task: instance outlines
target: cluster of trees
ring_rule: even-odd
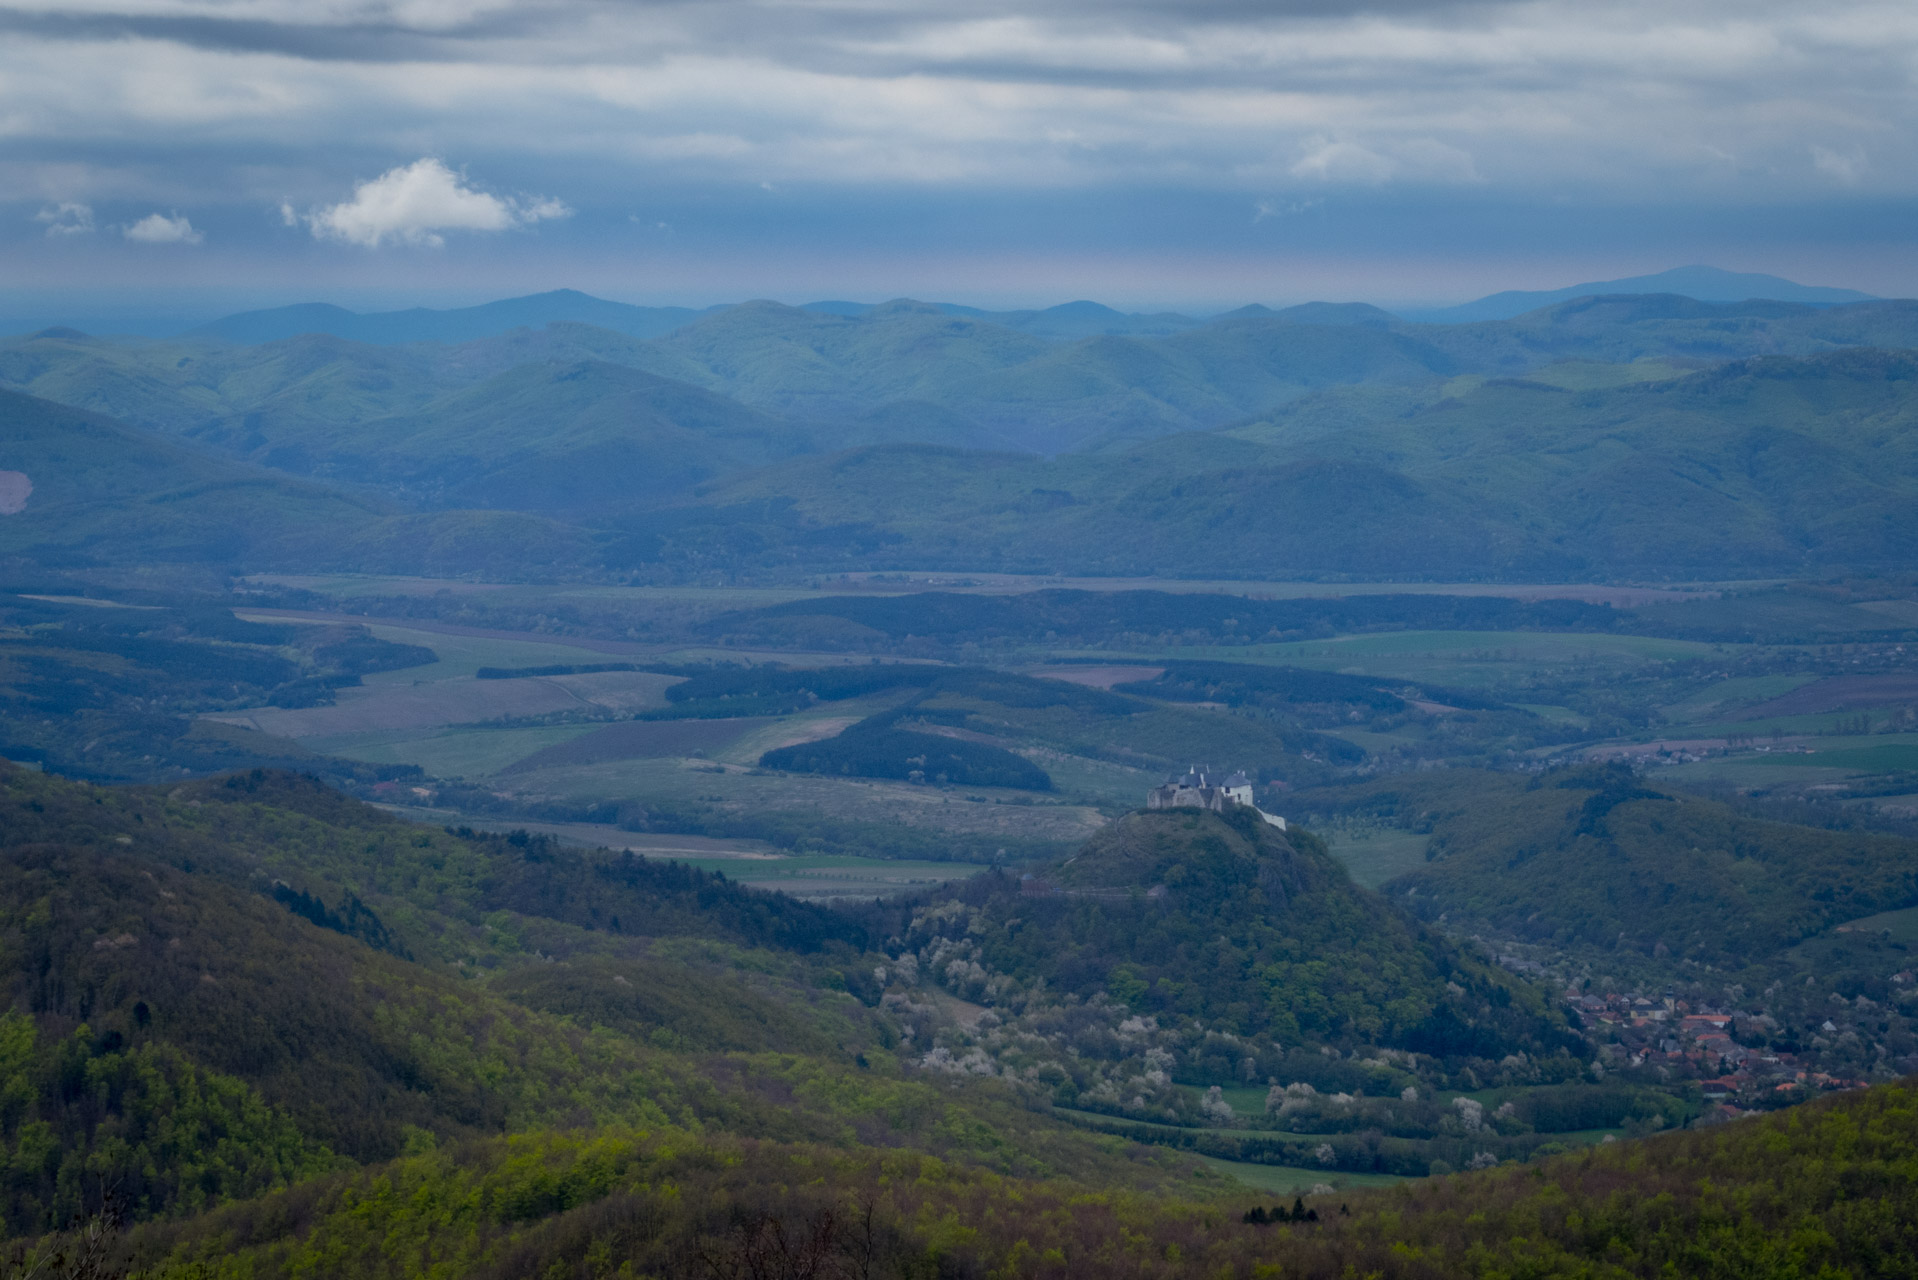
[[[1306,1206],[1302,1197],[1296,1197],[1290,1211],[1280,1204],[1268,1209],[1263,1206],[1256,1206],[1244,1214],[1241,1220],[1245,1223],[1255,1225],[1294,1223],[1316,1223],[1321,1219],[1317,1209]]]
[[[1523,601],[1493,596],[1379,595],[1277,600],[1213,594],[1055,589],[1018,594],[994,595],[927,592],[896,596],[824,596],[723,615],[703,625],[711,638],[756,642],[788,638],[795,619],[830,619],[854,625],[842,643],[859,645],[861,636],[899,642],[910,638],[945,646],[1037,642],[1102,645],[1147,638],[1206,644],[1294,641],[1356,632],[1406,629],[1489,631],[1530,630],[1607,632],[1618,628],[1622,615],[1608,606],[1567,599]],[[816,638],[831,644],[834,628],[821,627]]]
[[[927,784],[1011,788],[1046,792],[1052,788],[1051,777],[1025,757],[995,745],[896,727],[890,716],[872,718],[827,740],[779,748],[762,754],[760,766],[791,771],[897,779]]]

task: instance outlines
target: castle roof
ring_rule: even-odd
[[[1221,776],[1210,771],[1209,767],[1194,764],[1185,774],[1170,778],[1166,785],[1183,788],[1236,788],[1253,786],[1252,782],[1243,770],[1238,770],[1227,776]]]

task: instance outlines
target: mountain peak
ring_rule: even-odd
[[[1733,272],[1701,263],[1647,275],[1579,284],[1546,291],[1502,291],[1456,307],[1398,313],[1405,319],[1430,323],[1460,323],[1508,319],[1542,307],[1583,297],[1622,294],[1673,294],[1704,302],[1738,302],[1761,299],[1825,306],[1876,300],[1873,295],[1849,289],[1804,285],[1770,274]]]

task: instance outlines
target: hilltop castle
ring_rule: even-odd
[[[1185,775],[1169,779],[1167,783],[1148,792],[1147,809],[1155,810],[1183,807],[1196,807],[1222,813],[1236,806],[1250,807],[1268,822],[1283,831],[1287,822],[1281,817],[1264,813],[1254,804],[1254,785],[1243,771],[1236,771],[1229,776],[1217,777],[1195,764]]]

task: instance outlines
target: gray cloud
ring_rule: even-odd
[[[389,62],[455,60],[471,56],[474,42],[510,40],[525,33],[534,25],[530,14],[499,15],[449,28],[427,28],[398,21],[327,20],[323,10],[316,12],[314,22],[230,17],[207,13],[44,11],[0,7],[0,32],[58,41],[122,41],[132,39],[170,42],[208,51],[276,54],[308,60]]]
[[[1751,207],[1918,199],[1918,11],[1862,0],[1833,0],[1816,11],[1780,0],[1584,3],[1568,0],[1289,0],[721,0],[13,0],[0,8],[0,113],[9,128],[4,174],[38,246],[54,229],[30,223],[36,210],[89,204],[113,221],[165,206],[211,229],[204,258],[244,241],[293,243],[275,212],[285,203],[312,215],[377,177],[429,154],[484,175],[495,192],[548,192],[580,215],[538,238],[555,242],[605,224],[737,225],[740,237],[766,234],[767,209],[799,192],[842,193],[849,210],[881,190],[928,192],[961,204],[983,191],[1218,193],[1233,222],[1276,240],[1307,221],[1284,213],[1309,206],[1316,226],[1426,192],[1502,205]],[[692,204],[633,214],[693,191]]]
[[[61,237],[91,234],[95,229],[95,220],[92,208],[84,203],[67,201],[40,209],[34,220],[45,225],[45,234],[50,237]]]

